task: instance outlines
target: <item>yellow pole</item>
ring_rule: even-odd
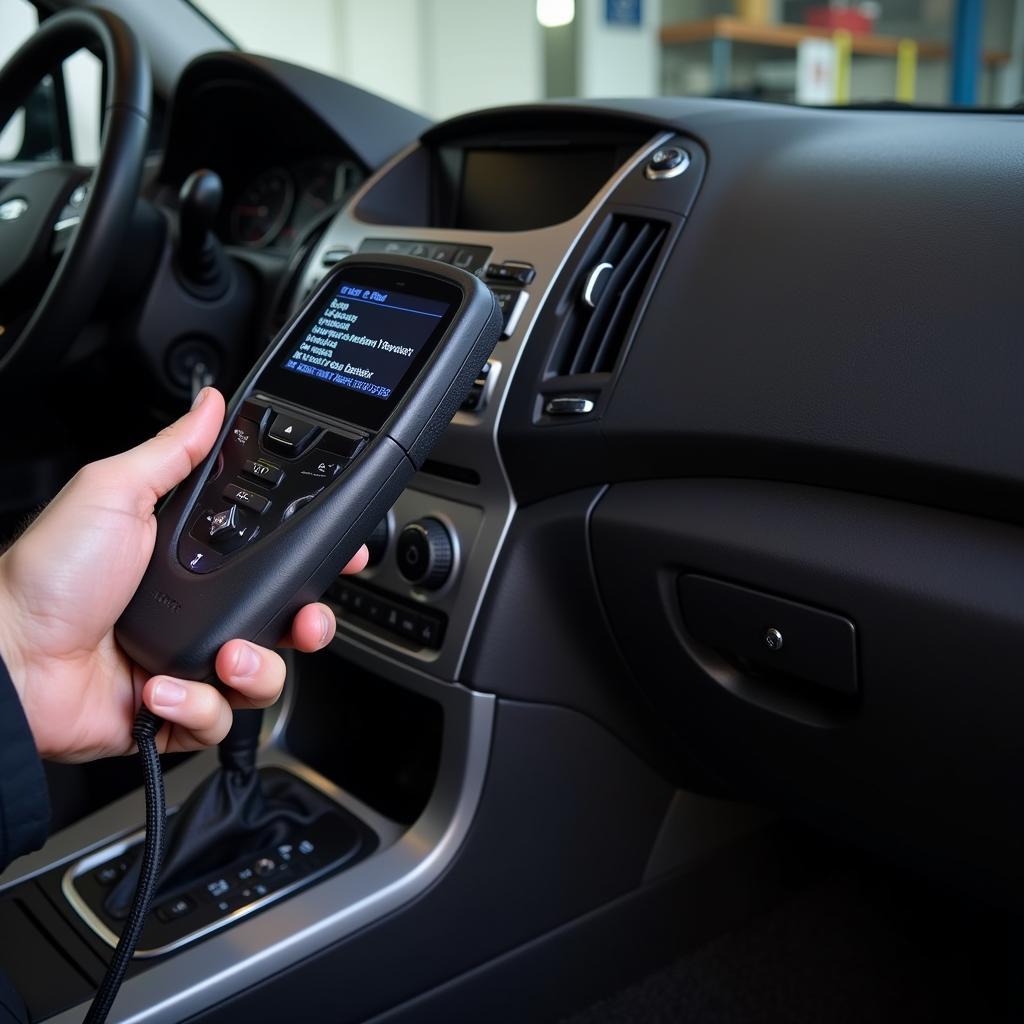
[[[898,42],[896,65],[896,100],[901,102],[912,103],[915,97],[917,57],[918,50],[917,43],[912,39],[902,39]]]
[[[852,35],[849,31],[839,30],[834,33],[833,38],[836,55],[836,70],[835,101],[837,105],[849,104],[851,80]]]

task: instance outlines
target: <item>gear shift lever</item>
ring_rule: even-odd
[[[223,250],[213,231],[223,197],[223,185],[218,173],[207,169],[200,169],[193,172],[183,184],[179,193],[179,221],[177,261],[180,278],[187,289],[199,298],[213,300],[222,296],[227,289],[230,279]]]
[[[155,902],[245,855],[283,843],[296,827],[309,825],[324,810],[321,801],[311,803],[307,788],[279,777],[265,783],[255,765],[262,719],[262,711],[236,711],[233,726],[219,747],[220,767],[200,784],[168,822],[168,839]],[[124,918],[130,908],[140,866],[138,859],[110,890],[104,907],[113,918]]]

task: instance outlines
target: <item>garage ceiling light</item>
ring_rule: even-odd
[[[541,25],[547,28],[554,28],[570,24],[574,20],[575,12],[575,0],[537,0],[536,7],[536,13],[537,19]]]

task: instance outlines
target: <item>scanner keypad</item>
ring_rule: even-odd
[[[191,571],[202,574],[218,568],[227,558],[285,522],[311,502],[340,475],[368,440],[364,434],[338,430],[328,431],[315,423],[251,402],[246,402],[225,440],[218,463],[205,484],[187,531],[183,532],[178,549],[179,562]]]

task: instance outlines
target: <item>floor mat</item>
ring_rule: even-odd
[[[830,876],[742,928],[726,934],[678,960],[665,969],[566,1020],[563,1024],[887,1024],[927,1024],[949,1021],[982,1024],[1007,1021],[1006,922],[997,916],[966,909],[951,898],[878,873],[849,870]]]

